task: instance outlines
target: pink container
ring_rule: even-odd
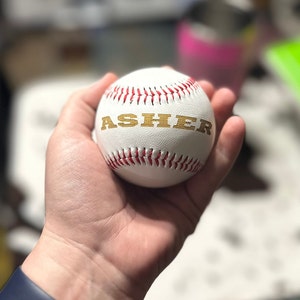
[[[186,18],[179,23],[177,31],[178,66],[181,71],[188,74],[197,79],[205,79],[210,81],[217,87],[226,86],[230,88],[238,95],[250,65],[252,52],[251,51],[253,43],[254,33],[254,28],[253,23],[249,24],[243,28],[229,28],[234,32],[228,32],[222,36],[222,33],[218,33],[216,28],[208,28],[214,33],[211,37],[207,33],[208,25],[197,21]],[[223,18],[224,22],[229,19]],[[234,18],[234,14],[230,17]]]

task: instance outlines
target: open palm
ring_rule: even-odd
[[[129,184],[118,178],[108,167],[91,135],[94,126],[95,112],[100,98],[106,87],[116,79],[114,75],[108,74],[98,82],[73,94],[63,109],[57,126],[50,140],[47,153],[46,184],[46,220],[43,234],[48,240],[53,239],[67,246],[72,256],[72,250],[80,252],[94,266],[95,282],[113,279],[113,288],[117,294],[136,299],[143,297],[158,274],[173,260],[183,244],[187,236],[193,232],[203,212],[214,192],[230,169],[241,147],[245,129],[243,121],[238,117],[232,117],[232,111],[235,101],[234,95],[227,89],[221,89],[215,92],[212,86],[206,82],[199,82],[211,100],[217,124],[217,139],[216,144],[203,170],[184,183],[169,188],[157,189],[146,189]]]

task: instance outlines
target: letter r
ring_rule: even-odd
[[[200,125],[198,129],[197,130],[198,132],[205,133],[208,135],[212,135],[211,134],[212,123],[206,120],[202,119],[200,119]]]

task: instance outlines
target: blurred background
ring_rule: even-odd
[[[47,142],[62,106],[73,91],[94,81],[109,70],[121,76],[140,67],[169,65],[198,79],[209,79],[216,87],[227,86],[233,89],[240,99],[234,113],[242,116],[247,124],[247,135],[237,163],[202,217],[194,234],[189,237],[181,252],[172,264],[158,277],[145,299],[261,300],[300,299],[300,189],[299,180],[300,158],[300,0],[139,0],[0,0],[0,239],[0,288],[16,267],[20,265],[37,241],[44,221],[44,161]]]

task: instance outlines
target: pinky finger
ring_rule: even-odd
[[[237,116],[231,116],[226,122],[223,127],[214,149],[203,171],[206,172],[207,183],[216,189],[221,183],[227,174],[228,174],[240,152],[244,138],[245,134],[245,124],[243,119]]]
[[[209,199],[222,182],[231,169],[241,149],[245,134],[245,124],[242,118],[235,116],[231,116],[225,123],[220,133],[219,137],[215,146],[202,171],[190,179],[188,183],[189,194],[195,199],[200,198],[196,195],[201,195],[205,198]]]

